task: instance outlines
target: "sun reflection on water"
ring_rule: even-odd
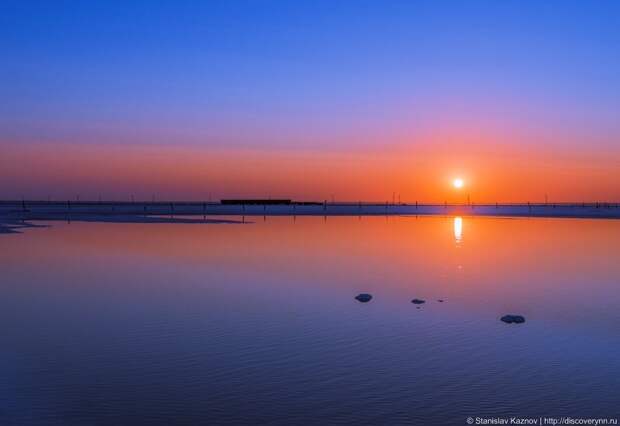
[[[460,217],[455,217],[454,220],[454,234],[455,240],[457,244],[461,242],[462,238],[462,218]]]

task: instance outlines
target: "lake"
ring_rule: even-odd
[[[0,424],[9,424],[351,424],[465,424],[466,417],[620,417],[620,220],[392,216],[388,217],[245,217],[246,223],[198,224],[144,224],[39,222],[50,227],[25,229],[21,234],[0,235],[0,344]],[[505,314],[524,315],[525,324],[505,324],[498,319]],[[370,303],[360,303],[353,298],[364,291],[374,296]],[[427,300],[422,306],[410,303],[413,297]]]

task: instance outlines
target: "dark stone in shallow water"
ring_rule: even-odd
[[[501,316],[501,321],[505,322],[506,323],[515,323],[519,324],[525,322],[525,318],[523,316],[519,315],[506,315],[502,317]]]
[[[372,295],[364,293],[362,293],[358,295],[354,298],[360,302],[364,303],[368,302],[372,299]]]
[[[438,299],[437,301],[441,303],[445,302],[444,301],[443,299]]]
[[[419,299],[416,298],[411,301],[411,303],[416,304],[424,304],[425,302],[425,300]]]

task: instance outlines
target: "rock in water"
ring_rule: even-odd
[[[372,299],[372,295],[366,293],[362,293],[358,295],[354,298],[360,302],[364,303],[368,302]]]
[[[506,315],[502,317],[501,318],[501,322],[502,321],[509,324],[511,323],[515,323],[519,324],[525,322],[525,318],[523,316],[519,315]]]
[[[416,304],[424,304],[425,302],[425,300],[419,299],[416,298],[411,301],[411,303]]]
[[[438,299],[437,301],[441,303],[445,302],[444,301],[443,299]]]

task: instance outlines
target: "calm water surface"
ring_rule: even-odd
[[[620,417],[620,221],[600,220],[407,217],[321,218],[254,218],[248,224],[145,224],[51,223],[49,228],[28,229],[22,234],[0,235],[0,378],[0,424],[263,424],[464,424],[467,416],[531,416]],[[528,321],[522,325],[506,325],[497,319],[507,313],[523,314]],[[352,298],[361,291],[374,294],[372,302],[363,305]],[[419,310],[409,301],[415,297],[428,300]]]

